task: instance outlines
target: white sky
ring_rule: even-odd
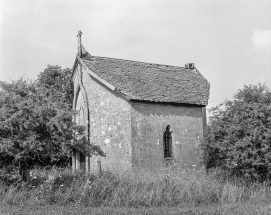
[[[271,89],[271,0],[178,0],[107,0],[90,0],[86,1],[74,0],[0,0],[0,79],[7,81],[11,79],[15,80],[22,76],[33,79],[49,65],[58,65],[71,68],[74,62],[77,50],[77,33],[79,29],[83,32],[82,39],[83,45],[92,55],[133,60],[154,63],[182,66],[189,62],[193,62],[197,68],[207,79],[211,85],[210,99],[208,107],[212,107],[231,97],[246,84],[266,83]]]

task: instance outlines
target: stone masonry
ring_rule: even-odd
[[[79,45],[78,52],[73,69],[72,81],[74,89],[74,102],[73,107],[78,113],[75,119],[76,123],[86,126],[86,137],[89,144],[95,144],[100,145],[102,150],[106,153],[106,157],[85,157],[78,152],[74,152],[72,165],[74,170],[79,169],[87,171],[97,171],[98,165],[110,171],[126,170],[139,168],[146,169],[185,168],[200,168],[199,144],[202,139],[206,125],[206,106],[209,94],[209,84],[200,74],[195,68],[180,68],[186,73],[177,73],[179,67],[171,67],[178,75],[184,74],[184,83],[188,87],[196,86],[190,91],[194,94],[189,96],[190,90],[186,90],[184,95],[174,95],[174,90],[172,90],[172,103],[169,94],[170,86],[160,86],[167,90],[159,96],[166,99],[158,100],[159,92],[150,89],[151,86],[142,85],[143,89],[129,85],[126,81],[132,80],[130,84],[134,84],[131,76],[135,75],[143,69],[146,63],[134,62],[109,59],[108,64],[105,58],[100,60],[89,55],[81,44],[81,32],[78,36]],[[164,157],[165,145],[163,137],[167,126],[170,126],[171,141],[171,147],[172,153],[170,157]],[[162,77],[166,71],[171,71],[169,66],[159,66],[158,71],[156,66],[154,71]],[[127,68],[128,73],[125,73],[125,65],[131,65],[135,68],[140,69],[135,73],[131,72],[131,66]],[[152,96],[151,93],[155,93],[155,101],[151,101]],[[165,82],[172,84],[165,75]],[[148,73],[151,71],[148,66]],[[191,80],[188,79],[191,73]],[[142,95],[142,100],[138,97]],[[178,80],[182,80],[180,76]],[[173,87],[177,87],[175,83]],[[145,93],[149,93],[147,97]]]

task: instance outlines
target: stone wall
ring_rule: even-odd
[[[173,158],[169,166],[183,169],[186,168],[199,168],[201,159],[199,151],[199,144],[203,136],[205,116],[205,107],[197,106],[171,105],[155,103],[130,102],[125,98],[108,88],[102,83],[92,77],[83,68],[80,76],[80,68],[78,68],[74,80],[74,88],[78,89],[80,81],[80,89],[75,106],[77,110],[84,108],[77,121],[88,121],[89,125],[90,138],[90,142],[99,145],[106,154],[106,158],[94,156],[90,158],[90,171],[97,171],[97,159],[101,159],[102,169],[108,169],[111,171],[125,170],[133,168],[139,168],[162,169],[166,168],[168,161],[164,159],[163,136],[167,125],[170,125],[172,133],[172,140]],[[86,111],[87,107],[89,105],[89,112]]]
[[[139,168],[162,169],[166,167],[166,161],[164,157],[163,140],[163,136],[167,125],[170,125],[172,132],[172,140],[173,156],[172,165],[179,168],[192,168],[194,169],[199,167],[200,160],[199,153],[199,144],[203,136],[202,106],[178,106],[158,104],[152,103],[148,104],[144,103],[134,102],[132,104],[131,116],[132,134],[132,166]]]
[[[95,144],[100,145],[102,149],[107,155],[105,158],[100,157],[102,169],[109,169],[112,171],[119,169],[127,169],[131,168],[131,107],[130,103],[92,77],[83,69],[82,79],[84,88],[85,88],[89,105],[90,141]],[[97,166],[96,162],[97,156],[90,157],[90,167],[91,171],[96,171]]]

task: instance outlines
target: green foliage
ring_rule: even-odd
[[[72,109],[73,96],[73,92],[70,81],[71,73],[71,69],[63,69],[58,66],[49,66],[38,76],[37,81],[28,80],[21,78],[10,83],[0,81],[1,90],[0,96],[0,175],[7,174],[17,169],[21,171],[37,166],[41,167],[50,166],[67,166],[69,163],[69,154],[72,149],[80,148],[82,153],[90,155],[95,154],[99,154],[104,155],[98,147],[87,144],[85,140],[77,140],[74,136],[74,132],[83,132],[85,126],[75,126],[71,120],[75,113]]]
[[[244,176],[251,179],[264,180],[271,177],[271,92],[266,85],[259,84],[254,86],[250,85],[246,86],[235,95],[233,101],[226,101],[220,105],[210,109],[211,116],[208,131],[206,135],[205,142],[209,151],[209,167],[221,167],[228,170],[235,175]]]

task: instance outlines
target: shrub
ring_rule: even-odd
[[[256,180],[265,180],[271,177],[271,168],[271,92],[266,85],[259,84],[255,86],[250,85],[246,86],[235,95],[233,101],[226,101],[220,105],[210,109],[211,116],[208,131],[204,140],[209,152],[209,167],[220,167],[229,171],[231,174]]]
[[[21,78],[10,83],[0,81],[0,170],[2,169],[2,173],[0,172],[0,178],[4,178],[6,175],[17,176],[18,171],[24,181],[28,179],[28,170],[37,167],[53,167],[51,166],[66,167],[70,165],[70,152],[75,149],[86,155],[105,155],[98,145],[90,144],[86,144],[85,138],[78,140],[75,137],[75,132],[82,133],[86,126],[76,126],[71,118],[76,114],[72,109],[73,93],[73,89],[70,83],[70,79],[72,71],[69,69],[63,69],[58,66],[49,66],[39,76],[36,81],[28,80]],[[6,177],[7,180],[12,177]]]

